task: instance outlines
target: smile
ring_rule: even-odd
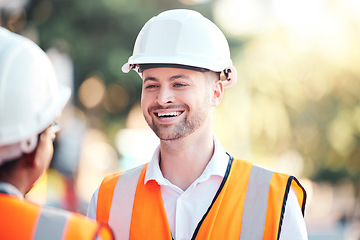
[[[161,113],[155,113],[156,116],[160,118],[167,118],[176,117],[182,114],[182,112],[180,111],[173,111],[175,112]]]

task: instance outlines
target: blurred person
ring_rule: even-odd
[[[88,216],[110,225],[117,239],[243,239],[247,240],[264,239],[307,239],[307,232],[303,216],[306,198],[306,192],[295,177],[269,170],[246,161],[234,158],[224,150],[216,136],[212,132],[212,109],[221,102],[225,88],[233,86],[237,80],[236,70],[232,63],[228,42],[219,28],[209,20],[196,11],[178,9],[166,11],[150,19],[141,30],[137,37],[132,55],[122,69],[126,73],[133,69],[139,73],[143,82],[141,102],[144,117],[150,127],[160,139],[160,144],[149,163],[105,178],[93,195],[88,210]]]
[[[113,239],[112,233],[108,226],[97,222],[82,215],[59,209],[43,207],[24,198],[25,195],[48,168],[53,155],[53,142],[60,127],[54,121],[56,117],[64,107],[70,96],[70,88],[58,85],[51,63],[47,56],[35,43],[24,37],[11,32],[4,28],[0,27],[0,214],[0,239],[87,239]]]

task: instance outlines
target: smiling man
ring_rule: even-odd
[[[214,108],[221,103],[225,88],[230,87],[237,82],[236,70],[231,61],[228,43],[222,32],[210,21],[197,12],[189,10],[170,10],[162,13],[148,21],[141,30],[135,43],[133,54],[122,69],[125,73],[133,69],[138,72],[143,81],[141,104],[144,117],[147,123],[160,139],[160,144],[149,163],[124,172],[106,177],[93,195],[88,212],[88,216],[110,225],[114,232],[116,239],[243,239],[247,240],[264,239],[307,239],[306,229],[303,217],[306,195],[305,191],[295,177],[270,171],[246,161],[234,158],[224,150],[219,141],[212,132],[212,113]]]

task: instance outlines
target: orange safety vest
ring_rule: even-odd
[[[107,225],[88,219],[80,214],[72,213],[59,209],[42,207],[27,200],[22,200],[17,197],[11,195],[0,193],[0,240],[20,239],[24,240],[33,239],[43,240],[41,239],[64,240],[87,240],[94,239],[111,240],[113,239],[113,235],[110,229]]]
[[[305,191],[295,177],[284,174],[276,173],[243,160],[230,158],[227,170],[223,180],[209,208],[196,228],[192,239],[262,239],[266,240],[279,239],[287,198],[291,186],[295,190],[302,213],[304,214],[306,195]],[[147,163],[136,170],[112,175],[105,178],[99,188],[97,203],[97,220],[108,224],[113,228],[123,228],[122,233],[115,234],[115,238],[144,239],[172,239],[171,233],[161,196],[160,188],[156,181],[150,180],[144,185]],[[136,181],[136,189],[134,193],[120,192],[121,184],[128,184],[133,185]],[[111,214],[113,210],[115,218],[124,218],[113,226]],[[130,214],[120,210],[132,209]],[[123,200],[128,206],[120,206]]]

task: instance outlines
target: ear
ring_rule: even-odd
[[[36,142],[32,147],[30,152],[30,148],[27,152],[23,151],[23,155],[22,157],[27,167],[34,168],[39,168],[37,167],[41,166],[41,162],[39,158],[38,159],[39,144],[41,144],[43,136],[41,136],[45,133],[41,133],[40,138],[37,134],[36,137]]]
[[[213,90],[212,102],[212,106],[216,106],[219,105],[223,97],[224,92],[224,88],[223,81],[219,80],[215,82]]]

